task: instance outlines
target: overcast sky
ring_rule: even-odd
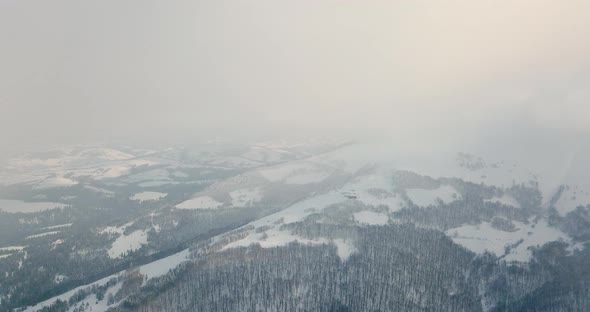
[[[490,137],[495,130],[505,134],[520,130],[523,137],[535,133],[564,135],[587,132],[590,122],[590,0],[489,0],[408,1],[280,0],[50,0],[0,0],[0,140],[4,147],[43,142],[69,142],[115,138],[188,139],[200,137],[315,133],[413,135],[437,140],[452,136]]]

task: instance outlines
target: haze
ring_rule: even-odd
[[[119,138],[142,140],[182,141],[221,136],[250,137],[281,135],[323,134],[416,137],[434,142],[462,136],[469,140],[492,137],[499,128],[499,137],[552,137],[557,142],[585,135],[590,123],[590,75],[590,2],[584,0],[558,1],[543,0],[513,1],[282,1],[270,0],[248,1],[73,1],[0,0],[0,138],[6,147],[45,143],[72,143]]]
[[[134,311],[157,312],[196,311],[359,311],[590,312],[590,0],[0,0],[0,311]]]

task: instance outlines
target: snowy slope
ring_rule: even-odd
[[[362,224],[375,225],[384,225],[388,224],[389,218],[390,217],[386,214],[382,213],[378,213],[371,211],[359,211],[361,212],[354,213],[353,216],[354,220]]]
[[[181,209],[212,209],[217,208],[224,204],[220,202],[209,196],[201,196],[199,197],[193,198],[185,201],[175,206],[176,208]]]
[[[83,286],[78,287],[63,294],[26,308],[24,311],[30,312],[39,310],[49,306],[59,299],[65,302],[79,291],[85,289],[90,289],[94,286],[106,285],[108,281],[114,278],[119,280],[116,284],[108,288],[103,300],[96,300],[95,295],[91,295],[76,306],[84,305],[88,303],[90,311],[105,311],[109,308],[117,306],[119,302],[112,305],[107,304],[108,293],[115,295],[123,284],[123,280],[128,271],[121,271],[121,272],[108,276],[97,281]],[[170,270],[175,268],[181,263],[190,259],[190,253],[187,249],[180,252],[145,265],[138,267],[136,271],[145,276],[144,283],[151,279],[159,277],[165,274]]]
[[[233,232],[221,235],[213,239],[213,245],[219,250],[225,250],[238,247],[244,247],[256,244],[264,248],[284,246],[292,242],[316,245],[332,244],[336,246],[338,255],[344,261],[357,250],[352,241],[331,237],[322,237],[314,239],[305,238],[294,234],[283,226],[303,221],[312,214],[318,214],[328,222],[332,222],[326,209],[330,209],[334,207],[343,207],[343,215],[351,222],[362,226],[367,225],[375,225],[382,226],[389,223],[389,213],[394,212],[404,207],[405,203],[399,194],[395,193],[393,182],[393,172],[388,170],[380,171],[367,170],[363,174],[359,174],[342,185],[330,190],[310,196],[295,203],[283,210],[252,222]],[[293,172],[290,167],[279,173],[273,171],[276,181],[283,181],[287,175]],[[352,170],[359,170],[354,165]]]
[[[263,191],[261,187],[255,188],[248,188],[240,189],[230,192],[229,194],[231,198],[231,203],[233,207],[246,207],[251,206],[261,201],[263,197]]]
[[[66,207],[68,205],[58,203],[46,202],[26,202],[18,200],[12,200],[0,199],[0,210],[5,212],[14,213],[32,213],[47,210]]]
[[[508,262],[526,262],[530,261],[532,254],[530,247],[540,247],[549,242],[556,241],[562,241],[572,244],[571,239],[564,233],[558,229],[548,225],[546,221],[542,220],[532,220],[527,224],[519,222],[513,221],[514,229],[509,231],[498,229],[494,227],[491,223],[486,222],[476,225],[466,225],[449,230],[445,233],[452,238],[454,242],[478,254],[488,251]]]
[[[340,188],[340,192],[349,198],[353,198],[358,201],[366,205],[375,207],[382,206],[386,206],[390,212],[396,212],[407,205],[400,195],[394,190],[393,179],[393,172],[389,171],[380,171],[358,176],[349,183]]]
[[[146,191],[144,192],[136,193],[129,198],[132,200],[147,201],[158,200],[167,195],[166,193],[156,192]]]
[[[83,177],[99,180],[117,177],[127,174],[133,167],[155,165],[156,162],[110,148],[89,146],[75,146],[62,148],[40,154],[26,154],[11,160],[0,169],[0,181],[5,184],[27,183],[38,189],[69,186],[77,184],[79,179]]]
[[[134,251],[140,248],[147,243],[147,231],[143,230],[137,230],[127,235],[123,234],[118,237],[112,244],[111,248],[107,252],[110,258],[118,258],[124,256],[126,253]]]
[[[555,205],[560,215],[564,216],[568,213],[575,210],[577,207],[590,205],[590,189],[583,188],[578,185],[565,185]]]
[[[406,188],[395,183],[396,170],[407,170],[432,177],[460,178],[466,181],[501,187],[500,195],[484,200],[518,209],[521,204],[504,189],[519,183],[537,182],[545,200],[553,196],[559,183],[572,180],[568,177],[552,183],[555,173],[538,174],[515,160],[490,160],[472,155],[442,152],[420,157],[400,153],[390,146],[377,144],[349,144],[322,154],[306,157],[287,149],[293,146],[272,145],[253,147],[234,155],[212,153],[206,161],[194,162],[191,168],[212,164],[232,168],[238,167],[241,173],[213,184],[176,205],[176,209],[219,209],[245,207],[271,207],[282,210],[252,222],[236,230],[216,236],[209,245],[214,252],[256,244],[264,248],[284,246],[292,242],[315,245],[334,245],[341,260],[345,261],[358,250],[355,240],[338,237],[319,237],[311,239],[291,232],[288,226],[298,222],[314,222],[364,227],[385,226],[396,221],[394,217],[401,209],[412,206],[406,199],[421,208],[462,200],[461,193],[454,186],[437,181],[437,186],[420,188]],[[527,263],[531,257],[531,249],[552,241],[563,241],[573,245],[571,238],[558,229],[548,225],[540,214],[528,222],[504,221],[513,223],[514,229],[501,229],[492,222],[483,222],[477,225],[465,224],[445,232],[456,243],[478,254],[489,251],[505,261]],[[159,160],[131,158],[127,155],[114,153],[110,156],[97,156],[102,162],[83,168],[66,168],[57,160],[35,161],[36,166],[51,166],[60,170],[60,175],[77,183],[76,178],[88,174],[94,179],[106,179],[110,177],[125,176],[121,181],[152,187],[175,183],[173,170],[182,174],[182,167],[175,163],[169,166]],[[130,251],[137,250],[147,243],[147,230],[138,230],[124,234],[130,224],[100,228],[99,233],[109,234],[113,242],[107,253],[112,258],[118,258]],[[576,186],[565,189],[555,205],[563,216],[581,203],[590,202],[590,196],[580,184],[571,184]],[[151,278],[165,274],[169,269],[190,258],[187,250],[182,253],[142,266],[139,271]],[[166,194],[158,192],[138,192],[130,198],[143,201],[158,198]],[[144,161],[147,165],[158,164],[158,168],[124,176]],[[86,298],[95,311],[105,308],[104,303],[95,304],[95,298]],[[34,181],[51,181],[46,178]]]
[[[443,185],[438,188],[434,189],[407,189],[406,192],[411,201],[416,205],[420,207],[426,207],[430,206],[437,205],[438,201],[445,203],[449,203],[460,199],[461,195],[452,186],[448,185]]]
[[[512,196],[508,194],[504,194],[501,196],[497,196],[490,199],[485,200],[486,202],[495,203],[499,204],[516,208],[521,208],[521,206],[516,199]]]

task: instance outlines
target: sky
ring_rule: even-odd
[[[587,138],[590,120],[590,1],[584,0],[447,0],[382,1],[308,0],[166,0],[0,0],[0,142],[4,148],[49,143],[72,143],[114,139],[180,142],[218,137],[260,137],[278,135],[392,136],[401,141],[438,142],[454,139],[500,141],[508,137],[517,143],[528,140],[566,142]]]

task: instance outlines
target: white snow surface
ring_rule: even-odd
[[[389,212],[397,211],[404,205],[404,201],[394,193],[392,179],[392,171],[381,171],[374,173],[367,174],[358,177],[341,187],[322,193],[313,195],[294,204],[283,210],[245,225],[242,229],[250,228],[237,239],[231,239],[229,243],[221,248],[223,250],[257,244],[264,248],[283,246],[292,242],[298,242],[304,244],[335,244],[338,248],[339,255],[343,261],[356,249],[351,242],[344,242],[329,238],[308,239],[294,234],[287,230],[280,230],[281,225],[301,222],[309,215],[316,212],[320,213],[327,207],[341,203],[355,201],[373,207],[386,206]],[[385,213],[364,210],[354,214],[353,219],[362,224],[383,225],[389,223],[389,216]],[[284,167],[276,166],[266,178],[277,181],[283,181],[295,171],[297,167]],[[232,235],[231,233],[227,236],[223,234],[213,239],[213,243],[220,241]],[[264,227],[262,231],[255,230]]]
[[[38,238],[50,235],[55,235],[60,233],[60,231],[51,231],[49,232],[48,232],[32,235],[26,237],[26,239],[31,239]]]
[[[123,256],[128,252],[137,250],[147,243],[147,231],[143,230],[138,230],[133,232],[128,235],[122,235],[117,238],[112,244],[111,248],[107,252],[110,258],[119,258]]]
[[[53,209],[58,208],[62,208],[68,206],[65,204],[49,202],[26,202],[19,200],[14,200],[0,199],[0,210],[10,213],[33,213]]]
[[[517,208],[521,208],[521,206],[517,200],[512,196],[508,194],[503,194],[501,197],[499,196],[494,197],[490,199],[485,199],[486,202],[502,204],[503,205],[512,207]]]
[[[26,246],[9,246],[5,247],[0,247],[0,251],[21,251],[28,247]]]
[[[575,210],[577,207],[582,206],[590,205],[590,191],[583,188],[577,185],[571,186],[567,185],[561,194],[561,195],[555,205],[558,212],[561,216],[565,216],[570,212]]]
[[[58,239],[56,240],[50,244],[51,248],[51,250],[54,250],[58,246],[64,243],[64,240],[60,239]]]
[[[230,192],[229,194],[231,198],[233,207],[248,207],[253,205],[261,201],[263,196],[263,191],[261,187],[256,187],[254,188],[248,188],[240,189]]]
[[[0,180],[7,184],[27,183],[36,189],[70,186],[78,183],[79,178],[84,177],[99,180],[121,176],[127,174],[133,167],[156,165],[156,162],[146,159],[137,158],[133,155],[109,148],[90,146],[77,146],[73,147],[61,147],[54,150],[44,151],[44,155],[34,154],[25,154],[20,157],[9,160],[6,166],[0,167]]]
[[[388,207],[390,212],[394,212],[399,210],[405,206],[405,201],[393,191],[392,173],[387,171],[388,172],[380,172],[359,177],[350,183],[342,187],[340,190],[342,194],[357,197],[355,198],[366,205],[378,207],[382,205]]]
[[[176,204],[176,208],[181,209],[214,209],[219,207],[224,204],[220,202],[209,196],[201,196],[199,197],[193,198],[185,201],[177,205]]]
[[[243,239],[232,242],[223,247],[222,250],[225,250],[238,247],[246,247],[255,244],[259,244],[263,248],[268,248],[284,246],[292,242],[297,242],[301,244],[326,244],[328,241],[324,239],[311,240],[293,234],[289,231],[282,231],[274,228],[262,233],[257,233],[253,232],[251,233]]]
[[[101,279],[95,282],[75,288],[67,292],[60,295],[44,301],[32,306],[27,307],[23,312],[29,312],[38,311],[46,307],[50,306],[58,300],[67,301],[79,291],[85,289],[89,289],[94,286],[100,286],[105,285],[108,281],[114,277],[122,276],[124,273],[124,271],[116,274],[111,275]],[[117,283],[117,285],[110,287],[105,295],[103,300],[96,303],[96,295],[90,295],[80,303],[75,306],[88,303],[92,309],[93,312],[102,312],[116,305],[107,306],[106,304],[109,293],[115,294],[120,288],[123,282]]]
[[[272,223],[279,220],[286,224],[303,221],[310,213],[308,209],[312,209],[321,210],[331,205],[340,203],[348,200],[343,194],[337,191],[329,191],[329,192],[311,197],[298,202],[286,209],[266,217],[253,222],[252,224],[256,226],[260,226]]]
[[[149,166],[157,164],[153,161],[138,159],[133,160],[126,160],[122,162],[111,163],[107,164],[99,164],[84,168],[70,168],[62,169],[68,172],[74,177],[88,177],[92,178],[96,180],[101,180],[120,177],[129,173],[131,169],[135,167],[142,166]]]
[[[68,278],[67,276],[59,274],[56,274],[54,278],[54,283],[57,284],[61,283],[62,282]]]
[[[242,237],[223,246],[221,250],[226,250],[232,248],[249,246],[253,244],[257,244],[264,248],[268,248],[284,246],[292,242],[314,245],[335,243],[338,248],[338,253],[343,261],[349,256],[353,249],[350,244],[338,243],[333,240],[326,238],[309,239],[294,234],[287,230],[280,230],[281,224],[288,224],[303,221],[305,217],[314,211],[321,210],[328,206],[349,200],[338,191],[331,191],[323,194],[314,196],[296,203],[290,207],[261,219],[252,222],[242,228],[252,228]],[[223,234],[213,239],[213,243],[222,240],[226,235]],[[268,228],[258,234],[255,229],[264,226]]]
[[[176,268],[180,263],[190,260],[190,253],[188,249],[186,249],[180,252],[144,265],[140,267],[141,274],[145,275],[147,280],[164,275],[169,272],[169,270]]]
[[[132,200],[147,201],[158,200],[167,195],[167,193],[149,191],[145,191],[143,192],[137,193],[131,196],[130,199]]]
[[[530,247],[540,247],[549,242],[554,241],[562,241],[571,243],[571,239],[567,235],[558,229],[548,225],[546,221],[542,219],[540,220],[530,220],[529,224],[513,221],[515,225],[515,231],[510,232],[497,229],[492,226],[491,223],[485,222],[478,225],[466,225],[456,228],[448,230],[446,233],[454,242],[478,254],[488,251],[503,259],[508,262],[526,262],[530,261],[532,254]],[[506,247],[515,246],[506,254]]]
[[[413,189],[406,189],[406,193],[413,203],[420,207],[427,207],[431,205],[436,205],[438,200],[440,200],[444,203],[449,203],[461,198],[461,196],[456,189],[449,185],[442,185],[436,189],[421,189],[417,188]]]
[[[565,152],[537,154],[533,157],[528,154],[522,155],[507,149],[496,149],[492,151],[487,147],[483,151],[484,166],[476,169],[461,167],[458,161],[457,150],[452,151],[448,150],[435,153],[431,155],[406,155],[398,158],[397,169],[411,171],[434,178],[445,177],[453,177],[477,184],[491,185],[503,188],[509,188],[515,184],[531,185],[531,181],[537,185],[542,195],[543,205],[546,207],[561,185],[578,185],[580,189],[590,191],[590,181],[586,176],[585,163],[586,155],[581,154],[573,158]],[[572,208],[565,205],[564,212]]]
[[[72,226],[73,223],[68,223],[66,224],[62,224],[41,228],[41,230],[51,230],[55,229],[68,227]]]
[[[180,252],[145,265],[143,265],[138,268],[141,274],[147,275],[146,281],[166,274],[169,270],[174,268],[179,264],[189,259],[189,250],[187,249]],[[67,292],[44,301],[32,306],[27,307],[24,311],[28,312],[37,311],[45,307],[48,307],[57,300],[68,301],[68,299],[74,295],[79,291],[83,289],[89,289],[94,286],[98,286],[105,285],[110,279],[114,278],[123,277],[126,273],[126,271],[122,271],[115,274],[111,275],[89,284],[81,286]],[[97,302],[95,295],[90,295],[78,304],[75,306],[80,306],[88,303],[92,312],[103,312],[110,308],[117,306],[120,302],[107,306],[108,295],[113,293],[113,297],[121,288],[123,283],[122,281],[108,288],[103,300]]]
[[[353,214],[354,220],[362,224],[373,225],[384,225],[388,224],[389,219],[388,215],[387,215],[383,213],[378,213],[371,211],[365,211],[367,210],[363,211],[357,212]]]
[[[342,239],[333,239],[332,242],[336,245],[337,249],[337,253],[342,262],[346,261],[352,254],[357,252],[358,251],[352,242]]]
[[[127,227],[131,226],[134,222],[132,221],[130,222],[129,222],[120,226],[108,226],[98,230],[98,233],[101,234],[123,234],[123,233]]]

